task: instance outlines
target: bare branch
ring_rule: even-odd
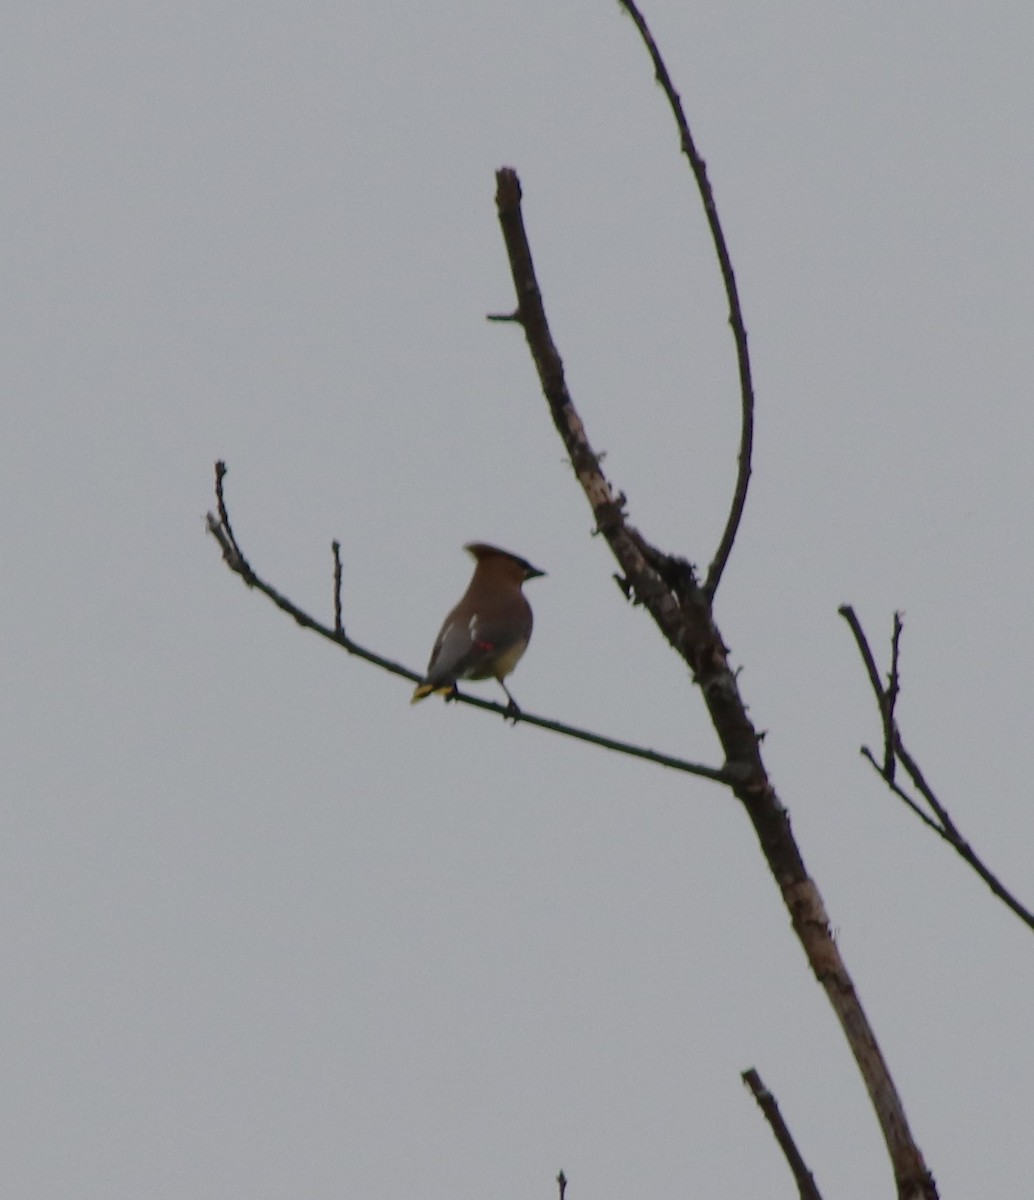
[[[848,605],[842,605],[838,608],[838,612],[845,620],[851,629],[864,664],[882,716],[884,695],[875,659],[864,632],[852,606]]]
[[[656,79],[666,95],[679,132],[681,147],[690,164],[702,202],[712,237],[729,305],[729,321],[735,341],[741,393],[741,432],[736,486],[724,531],[703,585],[703,592],[709,600],[713,599],[732,549],[743,514],[751,472],[754,419],[754,398],[747,335],[733,268],[704,161],[697,150],[679,96],[674,87],[662,57],[645,20],[632,0],[618,0],[636,26],[653,62]]]
[[[558,1187],[559,1200],[564,1200],[567,1184],[567,1179],[562,1169],[556,1178],[556,1180]]]
[[[851,629],[864,664],[875,696],[883,727],[884,751],[884,767],[878,769],[885,779],[892,785],[895,773],[894,740],[894,723],[893,712],[899,690],[898,667],[898,651],[901,628],[900,615],[896,613],[892,643],[892,670],[887,690],[883,688],[873,653],[856,614],[850,605],[841,605],[838,610]]]
[[[945,837],[945,832],[941,825],[927,814],[917,802],[902,788],[895,781],[888,779],[872,751],[868,746],[861,746],[860,753],[872,766],[876,772],[887,784],[890,790],[901,799],[904,804],[911,809],[918,818],[940,836]]]
[[[900,642],[903,626],[900,612],[895,611],[891,643],[891,668],[882,706],[884,731],[884,774],[888,781],[893,781],[895,772],[895,707],[900,691],[899,660]]]
[[[206,521],[207,529],[219,543],[228,566],[250,587],[260,591],[301,626],[311,630],[353,655],[388,672],[414,682],[421,682],[423,675],[368,649],[346,636],[341,615],[341,565],[339,543],[333,542],[335,627],[328,627],[304,611],[258,576],[244,557],[231,530],[224,495],[225,464],[219,461],[216,465],[216,489],[218,516],[208,513]],[[699,764],[523,711],[515,716],[510,707],[457,691],[449,699],[456,702],[500,715],[507,719],[526,724],[678,771],[727,785],[730,777],[725,770]]]
[[[741,1078],[753,1095],[770,1126],[777,1142],[782,1150],[796,1182],[801,1200],[823,1200],[813,1177],[798,1149],[790,1132],[783,1119],[774,1096],[763,1083],[756,1069],[750,1068],[742,1073]]]
[[[345,635],[342,612],[342,563],[340,553],[340,543],[335,539],[332,543],[332,551],[334,563],[334,614],[335,620],[334,631],[342,639]]]
[[[710,598],[699,585],[689,562],[655,549],[627,520],[624,494],[615,492],[605,475],[568,390],[561,360],[548,326],[523,222],[520,181],[512,168],[497,170],[496,202],[517,299],[517,310],[551,415],[597,523],[619,565],[629,593],[648,610],[663,635],[686,662],[701,693],[726,756],[726,767],[733,791],[746,810],[810,964],[840,1022],[870,1096],[888,1151],[900,1200],[934,1200],[938,1191],[909,1129],[902,1103],[832,933],[818,889],[807,873],[790,828],[789,817],[764,769],[757,734],[739,692],[736,674],[728,664],[728,651],[714,622]]]
[[[894,715],[895,703],[900,690],[899,666],[900,642],[903,626],[900,614],[895,612],[891,644],[891,668],[887,689],[882,688],[873,654],[859,620],[851,606],[845,605],[838,610],[850,627],[874,691],[884,730],[884,753],[882,767],[868,747],[862,746],[861,752],[893,793],[928,827],[936,833],[963,858],[1003,903],[1030,928],[1034,930],[1034,914],[1018,900],[976,854],[926,780],[917,762],[906,748]],[[915,788],[932,813],[932,817],[895,780],[895,763],[901,764]]]

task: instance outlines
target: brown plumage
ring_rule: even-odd
[[[503,679],[512,672],[527,647],[531,635],[533,621],[531,609],[522,591],[522,583],[545,574],[522,558],[485,543],[471,543],[464,548],[477,560],[473,576],[464,595],[445,619],[433,648],[425,678],[414,691],[411,702],[415,703],[433,692],[454,693],[457,680],[496,678],[507,695],[511,711],[520,712]]]

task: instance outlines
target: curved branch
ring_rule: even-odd
[[[894,715],[894,706],[900,690],[899,649],[903,625],[900,613],[895,613],[891,642],[891,668],[886,689],[882,684],[873,653],[857,615],[850,605],[843,605],[837,610],[851,629],[873,691],[883,726],[884,749],[882,766],[868,747],[862,746],[861,752],[888,787],[920,820],[953,848],[971,867],[1001,901],[1030,928],[1034,931],[1034,914],[1009,891],[973,850],[927,782],[918,764],[906,748]],[[929,815],[915,798],[911,796],[895,781],[895,763],[901,764],[916,790],[934,815]]]
[[[227,472],[225,464],[221,461],[216,463],[216,491],[218,516],[208,513],[205,526],[219,544],[228,568],[241,577],[246,585],[261,592],[302,627],[312,630],[349,653],[390,673],[414,682],[420,682],[424,676],[362,646],[346,635],[342,621],[341,582],[342,571],[339,542],[332,543],[334,563],[334,627],[329,627],[312,617],[256,574],[243,554],[232,530],[225,502],[223,481]],[[699,764],[523,711],[515,715],[508,706],[457,691],[449,700],[501,715],[505,718],[547,730],[609,750],[718,783],[729,784],[729,776],[724,770]]]
[[[760,753],[758,736],[739,693],[737,679],[728,662],[728,651],[714,622],[711,601],[697,581],[691,564],[655,549],[627,520],[624,495],[616,492],[606,478],[567,388],[562,362],[549,329],[523,222],[520,181],[512,168],[497,170],[496,202],[517,299],[516,321],[523,329],[553,421],[596,520],[596,526],[622,569],[624,587],[646,608],[664,636],[689,667],[723,747],[732,788],[746,810],[810,964],[840,1022],[872,1102],[888,1151],[900,1200],[936,1200],[936,1185],[911,1134],[899,1095],[831,931],[819,891],[807,872],[790,828],[789,817],[767,775]]]
[[[618,0],[635,24],[653,62],[656,79],[666,96],[679,132],[681,147],[689,162],[699,191],[714,244],[729,305],[729,321],[735,341],[741,393],[741,432],[736,485],[724,531],[701,588],[708,599],[713,599],[734,544],[745,505],[751,472],[754,419],[754,397],[747,334],[732,264],[704,161],[697,151],[679,96],[673,85],[659,50],[645,20],[632,0]]]

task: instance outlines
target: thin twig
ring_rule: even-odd
[[[841,605],[838,609],[838,613],[843,617],[851,629],[864,664],[879,707],[882,715],[883,691],[875,659],[859,620],[852,606],[848,605]]]
[[[212,515],[208,514],[209,531],[215,535],[221,546],[224,558],[229,566],[247,580],[250,574],[250,569],[237,543],[230,521],[224,498],[224,480],[228,469],[224,461],[220,460],[215,463],[215,487],[219,517],[218,522],[214,522]]]
[[[918,765],[905,747],[897,726],[894,727],[895,755],[902,764],[916,788],[927,802],[949,839],[956,842],[961,842],[961,835],[948,813],[927,783]]]
[[[896,760],[894,743],[895,739],[895,707],[900,691],[899,659],[900,655],[900,642],[903,626],[901,614],[896,611],[894,617],[891,644],[891,666],[883,701],[884,745],[884,774],[889,783],[894,780]]]
[[[895,781],[887,778],[881,765],[870,748],[863,745],[860,749],[861,755],[866,759],[892,792],[924,823],[940,836],[950,841],[944,828],[924,811],[922,807]]]
[[[568,1181],[562,1169],[556,1178],[556,1181],[558,1186],[559,1200],[564,1200],[567,1184]]]
[[[744,509],[751,473],[754,420],[754,397],[747,335],[733,267],[704,161],[698,152],[678,94],[673,85],[663,59],[644,18],[632,0],[618,0],[635,24],[652,60],[657,81],[665,93],[680,135],[681,149],[689,161],[700,195],[712,237],[729,305],[729,321],[735,341],[741,393],[741,430],[736,484],[725,528],[701,589],[709,599],[713,599],[733,547]]]
[[[332,543],[332,551],[334,563],[334,613],[335,621],[334,628],[337,635],[343,638],[345,634],[342,612],[342,564],[340,552],[340,543],[335,539]]]
[[[1034,913],[1020,902],[1001,882],[974,851],[926,780],[918,764],[905,746],[894,713],[894,705],[900,690],[899,661],[903,624],[899,613],[895,613],[891,644],[891,667],[887,690],[882,689],[873,653],[858,618],[851,606],[845,605],[838,610],[850,627],[875,695],[884,731],[884,750],[882,767],[869,747],[863,746],[860,751],[887,786],[917,817],[955,850],[971,867],[1001,901],[1030,928],[1034,929]],[[932,818],[896,781],[894,766],[900,763],[917,791],[933,814]]]
[[[1001,882],[982,861],[949,818],[945,826],[929,816],[898,784],[887,779],[872,753],[867,747],[862,747],[862,753],[889,788],[917,817],[956,851],[971,867],[1001,901],[1030,928],[1034,930],[1034,913],[1020,902]],[[909,774],[922,779],[918,767],[898,741],[898,757]],[[932,794],[923,780],[922,793],[929,804]]]
[[[340,611],[336,611],[334,628],[325,625],[300,608],[256,574],[241,552],[230,528],[224,495],[225,464],[216,463],[216,491],[219,516],[207,514],[207,528],[220,545],[229,568],[241,577],[248,586],[261,592],[302,627],[313,631],[351,654],[388,672],[414,682],[421,682],[423,675],[364,647],[346,635],[340,617]],[[523,711],[515,715],[510,707],[457,691],[449,699],[502,716],[517,723],[526,724],[678,771],[723,784],[729,784],[731,780],[728,771],[699,764]],[[340,604],[339,571],[335,569],[335,609]],[[338,545],[335,541],[335,563],[340,566]]]
[[[937,815],[942,827],[942,836],[985,882],[993,893],[1030,928],[1034,930],[1034,913],[1020,902],[1001,882],[982,861],[965,838],[925,780],[923,774],[896,731],[896,754],[916,788]]]
[[[741,1078],[753,1095],[766,1119],[786,1159],[798,1188],[801,1200],[823,1200],[813,1177],[800,1153],[791,1134],[782,1117],[775,1097],[763,1083],[758,1073],[753,1067],[742,1073]]]

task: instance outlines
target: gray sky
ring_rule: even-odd
[[[483,320],[514,303],[492,203],[495,167],[517,167],[541,283],[575,400],[637,525],[659,545],[706,564],[724,520],[733,477],[738,411],[732,344],[706,229],[665,107],[633,28],[612,3],[340,5],[12,3],[0,21],[2,317],[3,833],[1,840],[3,1194],[23,1200],[551,1197],[563,1166],[570,1198],[793,1195],[793,1186],[738,1074],[753,1064],[776,1093],[821,1186],[844,1200],[891,1194],[883,1147],[843,1041],[797,946],[744,816],[718,788],[433,701],[411,710],[406,687],[303,632],[228,574],[203,529],[215,457],[225,456],[235,528],[255,567],[305,607],[330,619],[330,539],[343,542],[347,623],[355,638],[418,668],[469,572],[463,541],[494,540],[550,572],[530,587],[537,632],[512,686],[524,707],[716,765],[720,754],[697,695],[644,616],[623,604],[549,421],[519,331]],[[731,5],[658,0],[646,7],[706,157],[741,284],[758,391],[755,483],[717,612],[781,794],[943,1196],[1029,1196],[1034,940],[962,865],[886,795],[857,753],[879,730],[838,604],[853,601],[883,653],[894,608],[906,610],[902,720],[907,740],[968,837],[1029,903],[1034,899],[1030,778],[1034,502],[1030,485],[1034,172],[1031,4]]]

